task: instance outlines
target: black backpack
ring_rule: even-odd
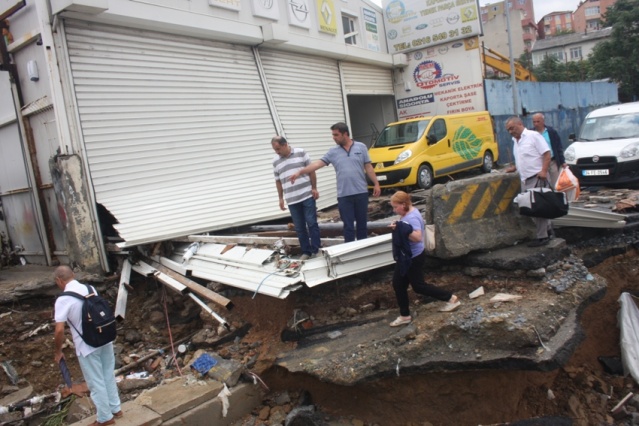
[[[96,291],[91,286],[84,284],[87,288],[89,292],[87,296],[71,291],[62,292],[59,296],[69,296],[74,297],[83,301],[82,314],[82,327],[83,333],[80,333],[78,329],[69,322],[76,331],[87,344],[96,348],[103,346],[115,340],[116,336],[116,320],[113,311],[107,301],[98,295]]]

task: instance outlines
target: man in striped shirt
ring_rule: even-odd
[[[314,171],[301,177],[293,183],[288,179],[299,170],[310,164],[310,156],[301,148],[292,148],[283,136],[274,136],[271,142],[276,155],[273,160],[274,172],[279,199],[280,209],[285,210],[285,201],[288,206],[300,244],[302,253],[301,260],[305,260],[316,255],[321,245],[319,226],[317,220],[316,200],[319,196],[316,184],[316,175]]]

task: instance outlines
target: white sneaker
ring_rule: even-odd
[[[311,256],[307,254],[303,254],[299,259],[300,261],[304,261],[310,258]]]

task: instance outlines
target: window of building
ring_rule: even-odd
[[[580,47],[576,47],[574,48],[570,48],[570,59],[573,60],[578,60],[582,59],[582,48]]]
[[[563,61],[564,57],[563,51],[557,51],[553,52],[549,52],[547,55],[547,56],[556,58],[557,59],[561,61]]]
[[[565,27],[566,30],[568,31],[572,30],[572,26],[571,22],[566,22]]]
[[[568,13],[564,15],[566,23],[567,22],[571,22],[572,20],[572,15],[569,13]]]
[[[343,29],[344,33],[345,43],[351,45],[357,45],[357,39],[356,37],[358,34],[356,22],[356,18],[348,15],[342,15],[342,21]]]
[[[585,9],[585,16],[595,16],[600,14],[600,10],[599,6],[592,6],[594,7],[589,7]]]
[[[551,30],[551,29],[550,25],[546,25],[544,28],[545,33],[549,34]]]
[[[555,15],[555,22],[556,24],[560,24],[561,22],[561,15]]]
[[[545,16],[544,18],[544,22],[547,23],[551,21],[552,17],[550,16]]]
[[[586,25],[587,29],[594,30],[595,30],[599,29],[601,24],[599,19],[595,19],[591,20],[586,21]]]

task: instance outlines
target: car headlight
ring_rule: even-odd
[[[406,150],[399,154],[394,163],[395,165],[400,163],[406,160],[412,156],[412,151],[410,150]]]
[[[621,158],[629,158],[639,156],[639,143],[637,142],[636,142],[626,146],[621,150],[620,155]]]
[[[571,145],[565,150],[564,155],[566,161],[575,161],[576,157],[576,155],[574,147]]]

